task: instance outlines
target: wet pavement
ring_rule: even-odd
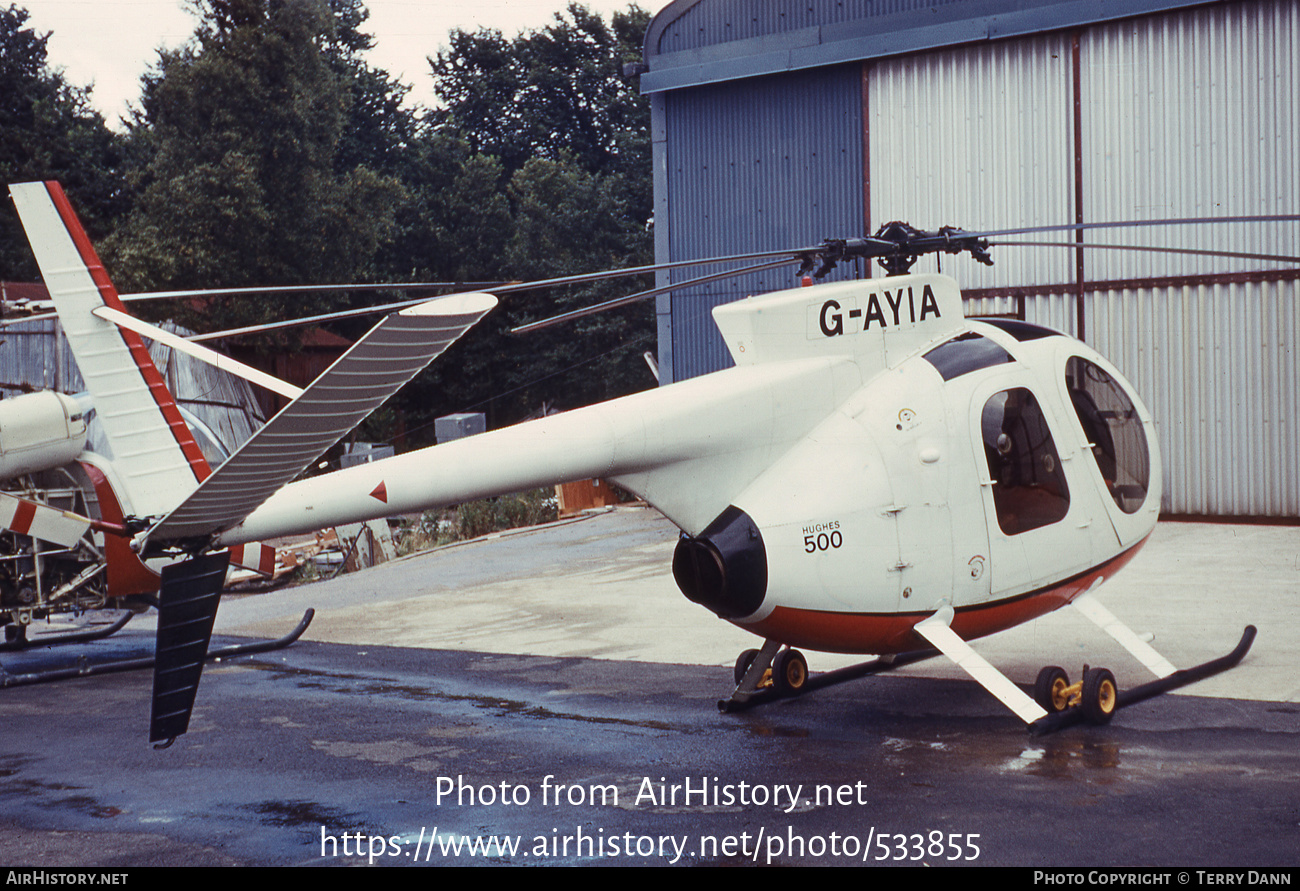
[[[658,599],[664,570],[650,571],[673,538],[660,521],[634,514],[457,548],[317,586],[223,603],[218,631],[287,630],[305,602],[323,609],[319,624],[290,649],[209,665],[189,733],[164,751],[145,744],[151,677],[137,672],[0,690],[0,841],[7,862],[39,865],[664,864],[882,864],[1291,866],[1300,851],[1300,708],[1268,666],[1291,659],[1273,616],[1260,618],[1261,641],[1234,683],[1253,698],[1167,696],[1121,711],[1111,725],[1034,738],[980,687],[935,668],[867,679],[738,714],[719,714],[714,702],[728,691],[734,642],[750,639],[680,598]],[[10,674],[76,659],[121,658],[152,647],[147,620],[92,646],[0,654]],[[1240,631],[1235,620],[1207,626],[1187,648],[1226,652]],[[689,664],[673,654],[701,649],[716,665]],[[448,640],[480,641],[487,624],[496,646],[449,645]],[[1041,630],[1025,640],[1029,649],[1052,649]],[[1123,685],[1131,666],[1114,665]]]

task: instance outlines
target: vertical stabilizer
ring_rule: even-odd
[[[60,186],[54,182],[12,185],[10,190],[29,240],[113,454],[115,467],[126,485],[133,512],[142,516],[164,514],[209,474],[208,465],[138,334],[95,316],[94,309],[104,306],[124,312],[124,307]]]

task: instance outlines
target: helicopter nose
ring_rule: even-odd
[[[698,536],[682,535],[675,550],[672,567],[675,580],[688,599],[701,604],[723,618],[739,618],[755,612],[765,599],[768,577],[767,556],[759,528],[747,514],[734,506],[729,506]]]

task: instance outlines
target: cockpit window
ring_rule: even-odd
[[[972,332],[968,332],[952,339],[925,353],[924,358],[935,366],[945,381],[979,369],[1013,361],[1012,357],[1002,348],[987,338]]]
[[[1067,515],[1069,507],[1069,493],[1059,456],[1042,410],[1033,394],[1028,389],[1018,388],[995,393],[985,404],[981,419],[982,435],[992,483],[992,493],[1000,528],[1008,535],[1015,535],[1060,521]]]
[[[1015,319],[999,318],[982,318],[978,321],[994,326],[1021,342],[1031,341],[1060,334],[1058,331],[1039,325]]]
[[[1080,357],[1073,357],[1066,363],[1066,381],[1071,400],[1104,481],[1114,501],[1126,513],[1136,513],[1145,501],[1149,486],[1150,462],[1146,434],[1133,403],[1117,382],[1099,366]]]

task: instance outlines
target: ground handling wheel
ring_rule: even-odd
[[[1034,701],[1050,714],[1058,713],[1063,711],[1069,706],[1069,682],[1067,674],[1062,668],[1055,666],[1049,666],[1043,668],[1039,673],[1036,680],[1034,691]]]
[[[800,651],[793,649],[787,649],[782,651],[775,657],[772,668],[774,689],[780,695],[788,695],[798,692],[806,684],[808,677],[808,671],[806,659]]]
[[[1114,676],[1109,670],[1102,668],[1088,669],[1084,674],[1080,707],[1086,720],[1093,725],[1104,725],[1110,721],[1118,705],[1118,689]]]
[[[734,681],[737,685],[741,684],[743,680],[754,660],[759,655],[759,650],[755,649],[746,649],[740,653],[735,663],[733,675]]]

